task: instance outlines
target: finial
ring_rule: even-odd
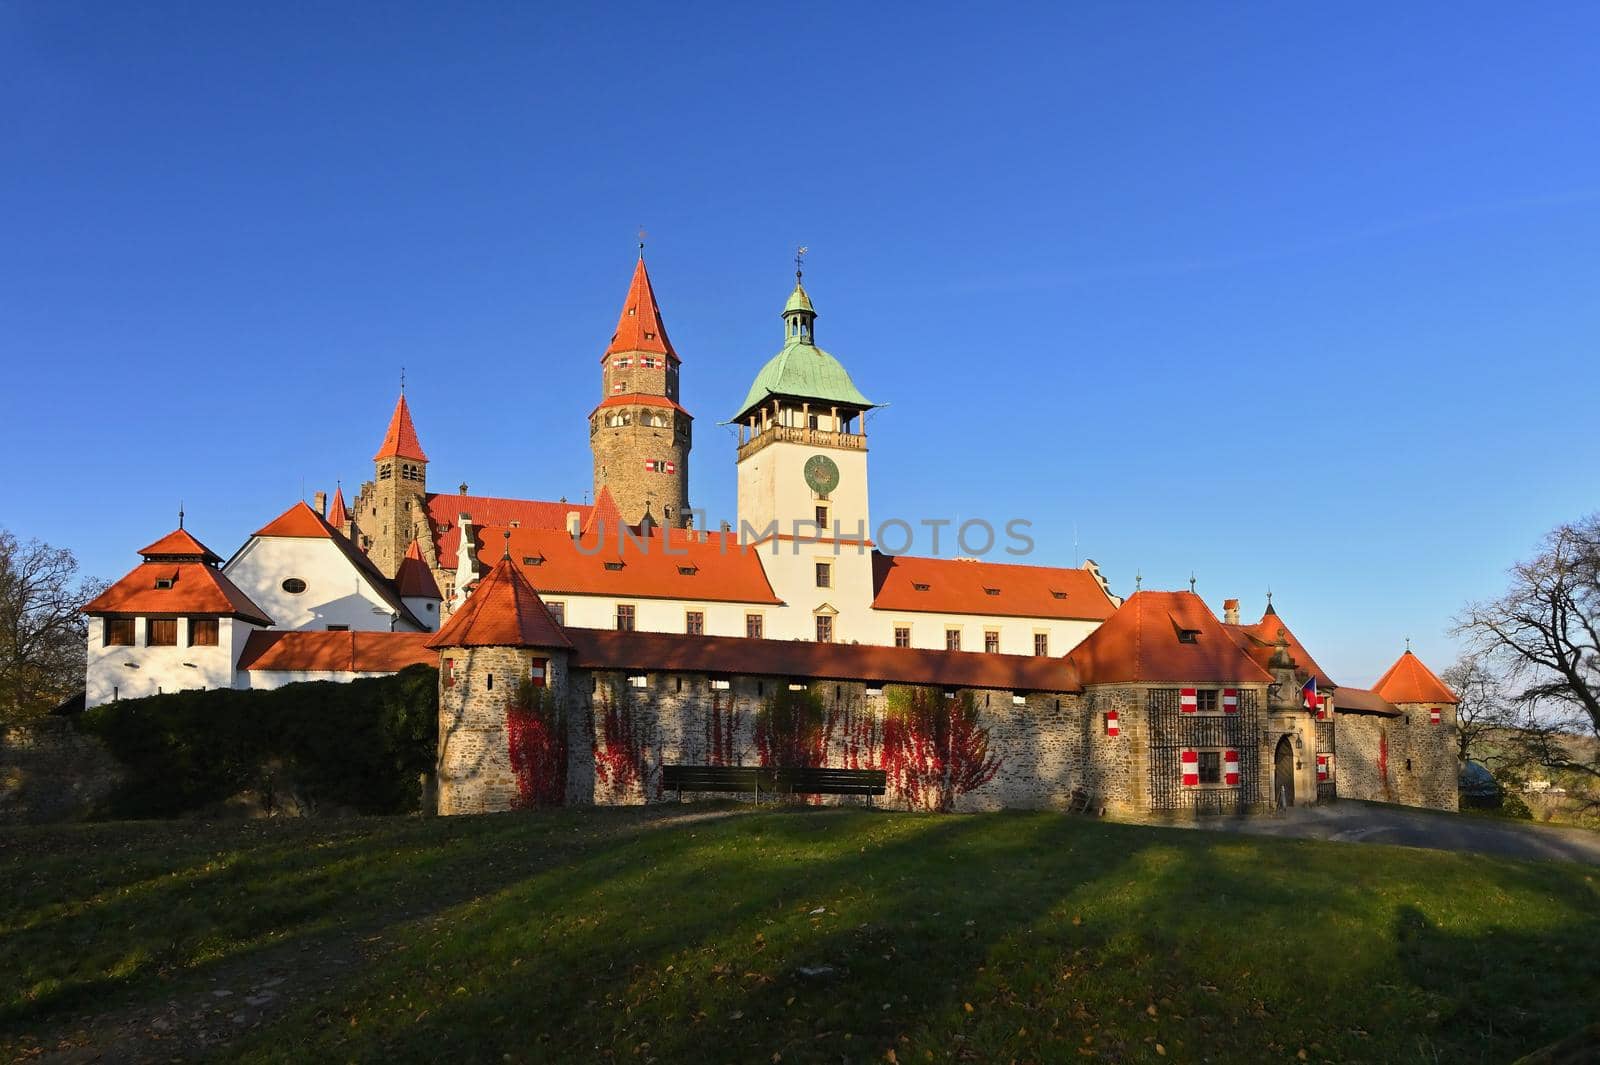
[[[1191,576],[1189,579],[1191,593],[1195,593],[1196,583],[1196,577],[1194,571],[1191,571]]]
[[[403,365],[400,369],[400,391],[402,395],[404,395],[406,386],[406,373],[405,368]]]
[[[803,270],[803,258],[808,252],[808,246],[801,245],[797,247],[795,259],[797,284],[798,284],[802,276]]]
[[[1142,572],[1136,570],[1136,592],[1142,588]]]
[[[511,536],[510,530],[506,529],[503,534],[504,542],[502,561],[509,561],[511,557],[509,547],[509,543]]]
[[[1266,594],[1266,600],[1269,608],[1272,604],[1273,594],[1269,585]]]
[[[647,235],[646,229],[641,225],[638,230],[638,240],[639,258],[642,262],[644,258],[644,252]]]
[[[178,513],[178,526],[181,531],[184,527],[184,523],[185,515],[183,502],[180,499],[180,505]]]
[[[1408,635],[1405,639],[1405,647],[1406,653],[1410,653],[1411,649],[1411,639]],[[181,521],[180,526],[181,528]]]

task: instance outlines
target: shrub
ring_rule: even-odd
[[[437,669],[419,664],[392,676],[347,682],[305,682],[265,691],[212,690],[175,693],[103,704],[82,714],[78,727],[99,738],[128,769],[128,779],[97,812],[112,817],[170,817],[201,810],[241,793],[254,793],[268,806],[281,791],[292,790],[310,807],[339,807],[372,814],[412,812],[421,804],[421,776],[433,770],[437,741]]]

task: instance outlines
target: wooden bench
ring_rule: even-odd
[[[855,770],[820,767],[781,767],[662,765],[662,788],[675,791],[680,799],[683,792],[749,792],[758,804],[761,792],[814,795],[827,794],[867,796],[870,804],[871,798],[886,794],[886,772],[882,770]]]

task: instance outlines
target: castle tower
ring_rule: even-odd
[[[679,403],[679,359],[668,338],[646,268],[642,243],[640,255],[616,331],[602,358],[602,401],[590,414],[590,439],[594,462],[594,490],[597,499],[602,488],[610,488],[625,523],[637,526],[648,510],[654,520],[667,527],[684,527],[689,523],[688,462],[692,441],[692,417]]]
[[[873,577],[864,414],[876,406],[857,389],[841,362],[814,343],[815,310],[796,270],[796,284],[783,311],[784,347],[761,368],[732,424],[738,425],[738,513],[742,540],[762,544],[768,577],[778,598],[798,609],[766,634],[769,638],[873,642],[870,602]]]
[[[418,514],[425,510],[427,456],[420,445],[405,396],[402,390],[382,444],[374,457],[374,480],[358,501],[358,513],[353,516],[362,533],[358,546],[364,547],[373,562],[386,577],[396,576],[407,550],[415,538],[428,535],[430,531],[415,529]]]

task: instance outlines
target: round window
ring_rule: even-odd
[[[281,586],[284,591],[290,594],[301,594],[306,590],[307,586],[305,581],[296,577],[290,577],[283,581]]]

